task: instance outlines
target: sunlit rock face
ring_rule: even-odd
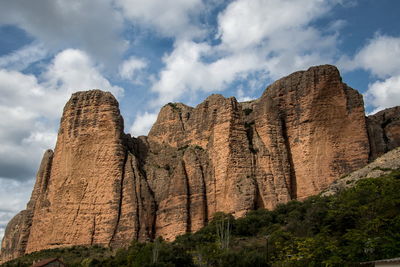
[[[213,94],[195,108],[178,103],[164,105],[148,136],[134,138],[123,133],[123,122],[116,99],[110,93],[96,90],[75,93],[65,106],[55,149],[46,152],[37,175],[37,181],[26,209],[10,221],[2,242],[1,259],[5,261],[37,250],[76,245],[100,245],[114,247],[125,247],[133,240],[145,241],[161,236],[169,241],[184,233],[196,231],[207,224],[215,212],[222,211],[240,217],[250,210],[261,208],[272,209],[278,204],[294,199],[302,199],[320,192],[339,177],[366,165],[376,150],[370,152],[370,144],[379,143],[376,124],[381,124],[381,117],[374,119],[369,116],[367,125],[362,96],[342,82],[339,72],[334,66],[324,65],[291,74],[270,85],[258,100],[240,103],[233,97],[229,98]],[[398,130],[396,122],[391,121],[385,128],[386,136],[395,136],[386,145],[384,152],[396,146]]]

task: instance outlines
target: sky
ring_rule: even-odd
[[[54,147],[62,108],[73,92],[97,88],[111,92],[117,97],[125,123],[125,131],[135,136],[147,134],[161,107],[169,102],[181,102],[194,106],[203,101],[209,94],[218,93],[227,97],[235,96],[240,102],[258,98],[270,83],[295,71],[304,70],[314,65],[333,64],[338,67],[345,83],[363,93],[366,112],[370,114],[389,107],[400,105],[400,1],[396,0],[148,0],[34,0],[0,0],[0,239],[10,218],[25,207],[33,187],[35,175],[44,150]]]

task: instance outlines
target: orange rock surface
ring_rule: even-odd
[[[263,95],[257,100],[240,103],[234,98],[225,98],[220,95],[211,95],[204,102],[193,108],[179,103],[169,103],[162,108],[156,122],[148,135],[136,138],[123,134],[123,122],[116,99],[110,94],[97,90],[75,93],[65,106],[55,150],[46,152],[37,176],[37,181],[28,206],[9,223],[2,244],[1,256],[3,261],[38,250],[65,246],[98,244],[103,246],[120,247],[127,245],[134,239],[144,241],[160,236],[170,241],[180,234],[196,231],[207,224],[215,212],[222,211],[239,217],[256,208],[273,208],[278,204],[294,199],[302,199],[320,192],[336,179],[367,164],[370,154],[370,146],[362,96],[342,82],[338,71],[334,66],[325,65],[294,73],[277,81],[267,88]],[[397,129],[390,133],[396,135]]]

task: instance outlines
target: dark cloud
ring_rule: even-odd
[[[23,180],[27,180],[36,175],[36,168],[38,168],[38,166],[30,164],[31,165],[26,165],[16,160],[14,161],[8,161],[4,159],[0,159],[0,177],[8,179]]]
[[[58,50],[71,47],[79,48],[84,50],[103,62],[111,63],[110,61],[117,60],[118,56],[124,51],[125,43],[120,36],[122,29],[123,21],[116,11],[111,8],[112,0],[86,1],[75,0],[67,1],[39,0],[32,1],[18,0],[0,2],[0,24],[14,24],[21,28],[31,35],[43,42],[49,47]]]

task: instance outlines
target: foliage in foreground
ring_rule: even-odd
[[[196,233],[179,236],[173,243],[165,242],[159,239],[151,243],[143,243],[133,242],[129,248],[119,250],[115,252],[99,247],[89,249],[81,247],[66,249],[60,255],[71,266],[250,266],[350,266],[356,263],[400,256],[400,195],[398,191],[400,187],[400,171],[398,170],[382,178],[360,180],[356,186],[331,197],[314,196],[302,202],[294,201],[280,205],[274,211],[258,210],[250,212],[246,217],[235,220],[231,215],[218,213],[209,224]],[[4,266],[28,266],[32,259],[57,256],[56,249],[27,255]],[[80,250],[87,250],[91,253],[84,253]]]

